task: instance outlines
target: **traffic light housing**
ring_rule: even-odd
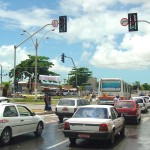
[[[65,58],[65,54],[63,52],[61,56],[61,60],[64,64],[65,59],[63,58]]]
[[[129,32],[132,31],[138,31],[138,22],[137,13],[132,13],[128,14],[128,22]]]
[[[67,16],[59,16],[59,30],[60,34],[62,32],[67,32]]]

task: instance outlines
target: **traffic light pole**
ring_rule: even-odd
[[[15,103],[15,78],[16,64],[16,52],[17,48],[23,44],[29,39],[31,38],[36,34],[46,27],[46,26],[51,25],[53,24],[47,24],[45,25],[34,33],[32,34],[27,38],[19,44],[14,46],[14,69],[13,76],[14,74],[13,85],[13,100]]]
[[[75,69],[76,69],[76,87],[78,91],[77,85],[78,87],[77,82],[77,69],[74,62],[72,58],[67,56],[65,56],[63,57],[70,58],[71,59]]]

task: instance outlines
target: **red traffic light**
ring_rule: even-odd
[[[137,13],[131,13],[129,14],[128,15],[128,23],[129,31],[138,31],[138,24]]]

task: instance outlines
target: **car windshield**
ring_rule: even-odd
[[[108,119],[108,115],[107,108],[91,108],[87,107],[89,108],[79,108],[73,116],[73,118],[93,118],[104,119]]]
[[[130,101],[126,102],[121,101],[123,102],[119,101],[115,106],[117,108],[134,108],[134,106],[133,102],[128,102]]]
[[[63,99],[59,101],[58,105],[69,106],[75,106],[75,100],[71,100]]]

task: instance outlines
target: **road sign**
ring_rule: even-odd
[[[52,26],[55,27],[59,26],[58,25],[58,21],[57,20],[53,20],[52,22]]]
[[[127,26],[128,24],[128,19],[126,18],[122,18],[120,22],[122,26]]]

